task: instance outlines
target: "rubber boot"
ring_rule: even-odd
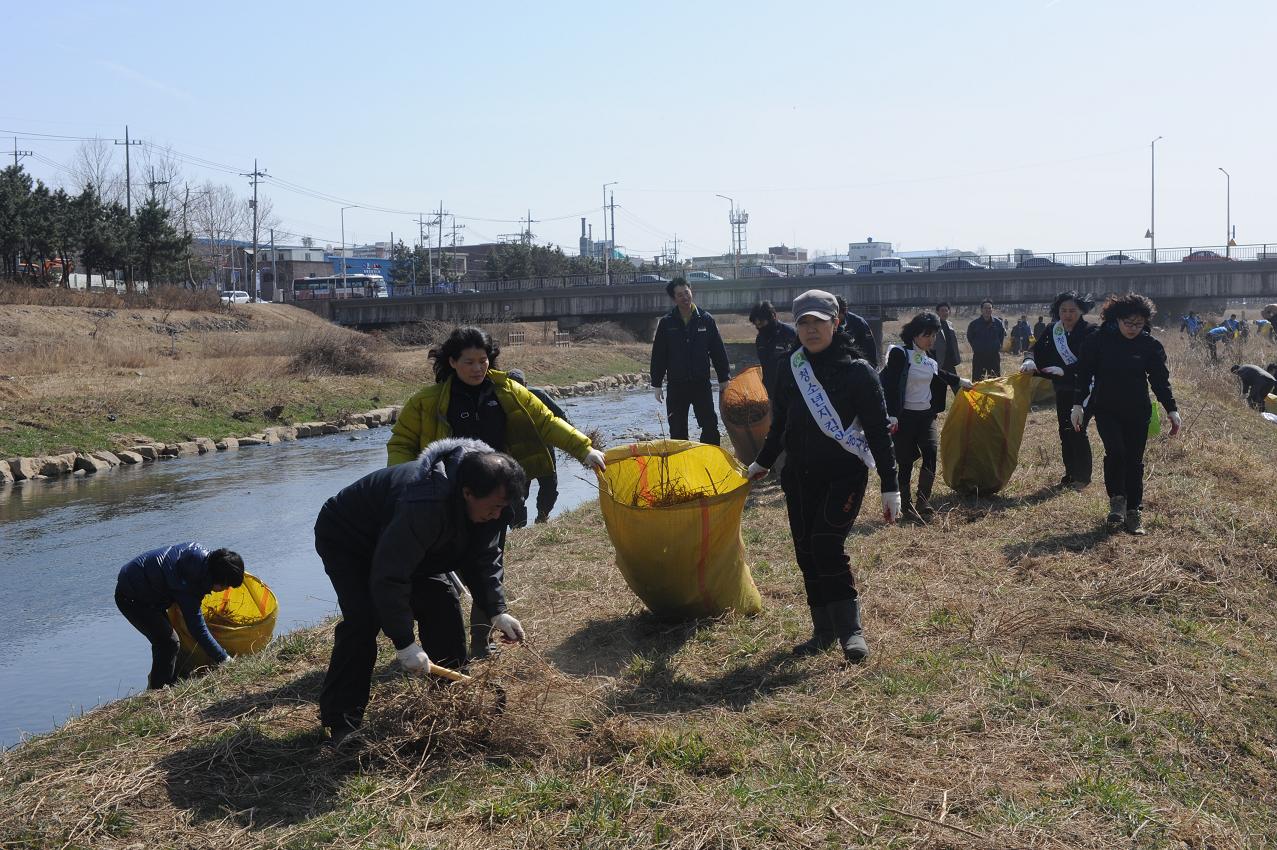
[[[822,653],[834,645],[837,640],[837,635],[829,606],[811,606],[810,610],[813,627],[813,636],[806,641],[794,646],[792,651],[795,656],[812,656]]]
[[[1125,530],[1129,533],[1135,535],[1142,536],[1146,534],[1142,524],[1142,515],[1139,509],[1130,510],[1125,513]]]
[[[863,635],[860,619],[860,608],[858,599],[841,600],[827,606],[832,615],[837,636],[847,661],[858,664],[870,655],[870,651]]]
[[[1106,520],[1109,525],[1121,525],[1124,521],[1126,513],[1126,499],[1125,495],[1110,496],[1110,510]]]

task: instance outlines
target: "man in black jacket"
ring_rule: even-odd
[[[756,349],[763,376],[763,383],[770,399],[774,391],[777,373],[782,361],[786,358],[797,343],[797,334],[793,325],[778,321],[775,307],[768,301],[763,301],[752,308],[748,319],[757,329]]]
[[[691,288],[683,277],[676,277],[666,285],[666,292],[676,305],[658,323],[651,354],[651,382],[656,400],[666,404],[670,438],[688,440],[688,408],[692,407],[701,430],[701,442],[719,446],[720,438],[710,379],[711,361],[720,385],[725,385],[731,375],[726,350],[713,317],[694,305]],[[668,394],[661,387],[668,375]]]
[[[957,367],[961,362],[960,349],[955,329],[947,322],[952,310],[949,302],[942,302],[936,306],[936,313],[940,320],[941,326],[936,339],[934,349],[934,356],[938,363],[941,370],[956,373]]]
[[[1261,368],[1257,365],[1249,364],[1235,365],[1231,367],[1230,371],[1237,376],[1241,384],[1241,393],[1246,396],[1249,406],[1260,411],[1264,411],[1267,394],[1272,393],[1277,383],[1275,376],[1277,372],[1277,363],[1267,365],[1267,370]]]
[[[399,662],[408,672],[428,674],[432,656],[446,666],[462,666],[466,659],[465,633],[459,600],[445,574],[454,570],[491,618],[491,626],[512,641],[524,638],[521,624],[507,612],[503,588],[502,533],[510,518],[509,505],[524,498],[527,478],[517,461],[477,440],[449,438],[428,445],[417,461],[380,469],[356,481],[325,502],[315,525],[316,548],[337,594],[342,620],[336,627],[331,661],[320,694],[320,718],[336,743],[360,725],[369,696],[377,652],[377,633],[382,630],[392,640]],[[421,633],[421,642],[414,641],[414,619]]]
[[[879,364],[878,341],[874,336],[868,322],[862,317],[849,310],[848,302],[841,296],[835,296],[839,311],[839,325],[838,330],[848,335],[856,346],[863,354],[865,359],[877,370]]]
[[[537,477],[538,489],[536,502],[537,508],[536,524],[542,524],[548,521],[550,515],[557,501],[558,493],[558,485],[557,470],[548,475]],[[538,387],[527,387],[530,392],[547,407],[554,416],[565,421],[569,421],[565,412],[546,391]],[[515,519],[512,527],[525,527],[527,523],[527,511],[526,502],[514,507]],[[519,369],[510,369],[507,373],[508,377],[522,385],[527,386],[524,372]],[[555,453],[551,452],[552,464]]]
[[[972,381],[979,381],[989,377],[997,377],[1001,376],[1000,365],[1000,354],[1006,335],[1006,328],[1003,322],[993,316],[993,304],[989,299],[981,303],[981,316],[970,323],[967,332],[967,339],[972,351]]]

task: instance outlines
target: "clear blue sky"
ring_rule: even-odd
[[[870,235],[908,250],[947,246],[994,251],[1148,247],[1150,139],[1165,136],[1157,145],[1158,245],[1220,244],[1225,234],[1225,167],[1232,173],[1232,216],[1239,242],[1277,240],[1277,89],[1273,88],[1277,5],[1270,0],[1228,2],[1059,0],[861,2],[425,3],[162,3],[61,1],[8,5],[1,68],[0,128],[46,134],[121,136],[126,122],[134,135],[248,172],[255,157],[272,176],[338,197],[403,210],[447,209],[464,218],[468,244],[520,229],[516,221],[531,209],[536,236],[575,250],[581,212],[600,229],[603,182],[616,179],[617,240],[640,254],[653,255],[678,233],[682,256],[722,252],[729,245],[726,193],[750,213],[749,248],[785,243],[834,251]],[[270,185],[268,192],[287,229],[336,241],[340,206]],[[410,216],[349,209],[347,242],[415,235]],[[18,145],[65,164],[76,143],[23,136]],[[191,180],[215,179],[248,188],[240,177],[188,167]],[[35,175],[57,184],[61,173],[43,162],[26,160]]]

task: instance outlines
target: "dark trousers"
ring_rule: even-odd
[[[817,607],[844,600],[857,598],[857,591],[848,556],[845,551],[845,542],[861,506],[868,478],[868,469],[860,464],[854,473],[831,480],[821,476],[819,470],[800,469],[791,456],[781,476],[797,563],[802,573],[808,606]]]
[[[536,504],[538,516],[547,515],[553,510],[558,498],[558,478],[556,472],[537,478],[538,489],[536,497]],[[528,513],[526,501],[521,501],[517,507],[512,506],[514,517],[511,527],[518,528],[527,526]]]
[[[117,607],[127,620],[150,642],[152,651],[152,665],[148,678],[148,689],[159,689],[176,682],[176,663],[180,648],[179,639],[170,622],[165,608],[137,602],[124,596],[116,589],[115,600]]]
[[[369,587],[370,558],[348,552],[319,537],[315,546],[336,592],[342,617],[335,630],[332,654],[320,695],[320,720],[327,727],[358,726],[362,720],[371,689],[371,681],[377,658],[377,638],[381,625]],[[456,669],[466,662],[465,632],[458,596],[444,575],[430,575],[414,579],[409,600],[417,625],[422,647],[433,662]]]
[[[988,352],[986,353],[974,353],[972,357],[972,381],[979,381],[989,377],[1001,377],[1000,362],[1000,354],[996,352]]]
[[[1105,449],[1104,466],[1105,487],[1109,496],[1125,496],[1127,510],[1139,510],[1142,504],[1144,465],[1143,461],[1151,412],[1151,407],[1143,406],[1119,416],[1099,410],[1095,415],[1096,427]]]
[[[1090,483],[1092,476],[1093,461],[1091,449],[1086,430],[1086,419],[1084,418],[1083,430],[1079,432],[1073,430],[1070,417],[1072,408],[1075,403],[1075,391],[1071,388],[1055,382],[1054,387],[1056,402],[1057,421],[1061,444],[1062,459],[1066,475],[1075,482]]]
[[[898,469],[902,508],[911,505],[910,480],[913,465],[920,457],[922,462],[918,477],[917,496],[917,506],[925,505],[929,500],[935,476],[938,450],[938,431],[936,425],[936,415],[929,410],[925,411],[901,410],[898,419],[898,430],[892,438]]]
[[[1258,379],[1252,386],[1248,398],[1248,402],[1251,407],[1258,410],[1263,411],[1265,407],[1266,396],[1273,391],[1274,386],[1274,382],[1267,379]]]
[[[670,438],[684,440],[688,439],[688,408],[692,408],[701,431],[700,441],[705,444],[720,445],[720,439],[717,418],[714,407],[710,380],[706,378],[683,381],[670,381],[667,385],[666,401]]]

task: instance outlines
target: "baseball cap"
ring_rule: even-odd
[[[834,319],[838,314],[837,300],[834,295],[822,290],[813,289],[807,291],[796,297],[793,303],[793,314],[795,321],[806,315],[815,315],[827,320]]]

